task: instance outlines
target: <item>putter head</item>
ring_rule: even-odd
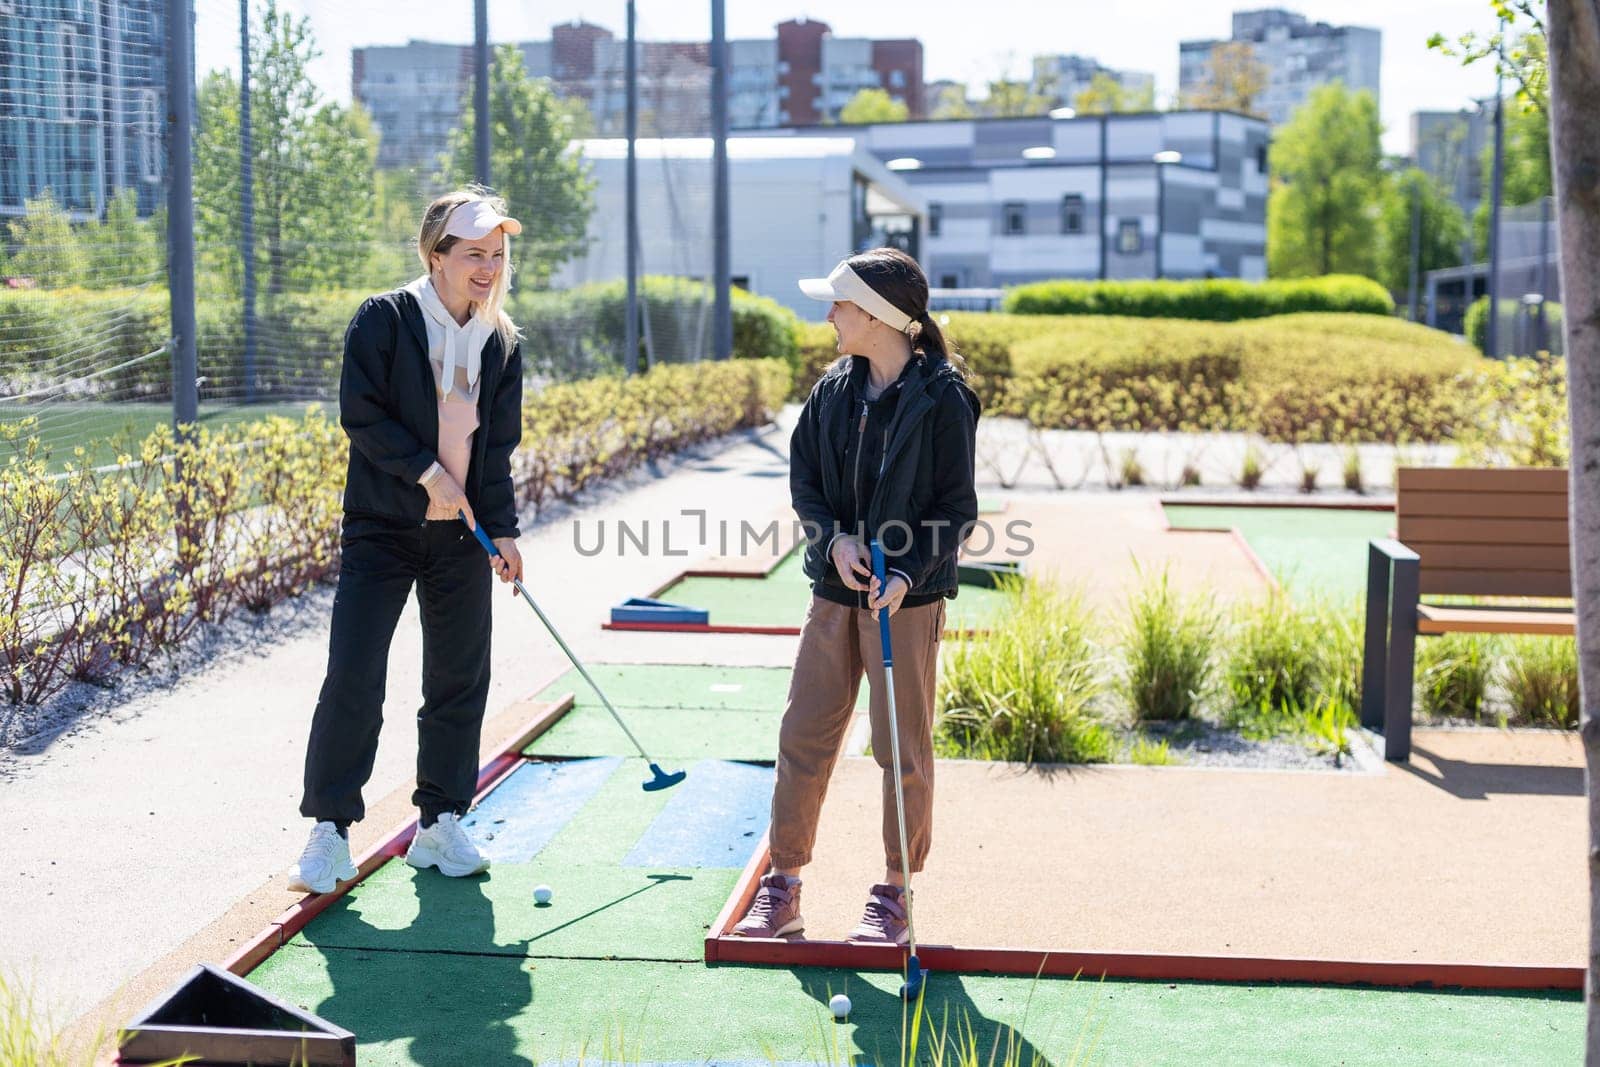
[[[917,957],[913,955],[907,959],[906,980],[901,986],[900,993],[902,999],[908,1002],[915,1002],[921,997],[928,973],[926,969],[921,967]]]
[[[663,771],[656,763],[650,763],[649,767],[654,777],[642,784],[643,791],[659,791],[677,785],[686,778],[686,771],[681,770],[669,773]]]

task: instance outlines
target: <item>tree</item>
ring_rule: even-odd
[[[24,200],[24,216],[8,224],[13,253],[6,266],[12,276],[30,279],[41,288],[81,285],[85,282],[88,259],[80,233],[74,229],[69,212],[57,202],[52,191],[46,187],[38,197]]]
[[[1411,168],[1392,178],[1392,190],[1384,199],[1379,220],[1378,280],[1395,294],[1406,293],[1410,285],[1411,240],[1414,206],[1419,234],[1419,286],[1422,272],[1459,265],[1466,226],[1462,213],[1447,191],[1431,176],[1417,168]]]
[[[1138,112],[1154,111],[1154,83],[1147,83],[1138,89],[1126,86],[1114,76],[1104,71],[1094,74],[1089,87],[1078,93],[1073,102],[1075,112],[1081,115]]]
[[[1492,58],[1498,74],[1511,78],[1517,87],[1516,97],[1524,106],[1537,110],[1549,120],[1549,89],[1546,32],[1541,10],[1544,6],[1542,0],[1491,0],[1491,5],[1502,24],[1495,34],[1465,33],[1450,41],[1440,32],[1429,37],[1428,47],[1452,58],[1458,58],[1464,67]]]
[[[1507,108],[1504,118],[1503,205],[1519,205],[1533,203],[1552,194],[1550,126],[1546,112],[1536,107],[1513,105]],[[1488,184],[1493,178],[1493,143],[1484,148],[1480,170],[1485,184],[1484,192],[1473,218],[1474,245],[1478,255],[1486,257],[1491,194]]]
[[[108,203],[103,221],[85,226],[82,232],[83,244],[88,255],[90,283],[99,286],[138,285],[161,280],[165,266],[164,211],[149,219],[139,219],[137,212],[138,194],[130,188],[117,191]]]
[[[371,281],[370,259],[375,249],[375,169],[377,138],[363,109],[325,102],[305,71],[318,54],[308,21],[280,11],[275,0],[266,0],[251,36],[251,170],[258,274],[262,292],[270,298],[297,288],[364,285]],[[197,96],[198,130],[195,147],[196,229],[205,284],[222,284],[236,292],[241,281],[240,125],[238,84],[229,73],[213,71],[204,78]]]
[[[975,116],[974,110],[969,102],[967,85],[945,85],[940,91],[931,110],[931,118],[936,120],[951,119],[969,119]]]
[[[1032,117],[1046,114],[1052,107],[1054,100],[1053,86],[1002,77],[988,82],[988,95],[982,106],[982,114],[988,117]]]
[[[1256,59],[1251,44],[1247,42],[1225,42],[1213,46],[1206,63],[1204,79],[1184,96],[1184,106],[1196,109],[1228,110],[1250,115],[1263,116],[1256,106],[1256,100],[1267,86],[1268,69]]]
[[[885,89],[861,89],[842,108],[839,115],[839,121],[844,124],[861,124],[903,122],[909,117],[909,108],[904,102],[893,100]]]
[[[1550,40],[1548,79],[1565,316],[1569,414],[1571,426],[1572,571],[1576,606],[1581,703],[1580,732],[1585,753],[1589,832],[1588,865],[1590,892],[1586,1057],[1589,1067],[1600,1065],[1600,716],[1596,712],[1596,694],[1600,692],[1600,169],[1594,164],[1593,147],[1600,143],[1600,110],[1593,105],[1600,96],[1600,9],[1583,0],[1549,0]]]
[[[506,199],[510,212],[522,222],[521,251],[513,250],[519,276],[537,286],[545,286],[558,267],[586,249],[589,218],[593,210],[595,183],[586,164],[570,143],[585,132],[572,107],[557,97],[546,80],[529,78],[520,52],[515,46],[503,45],[495,50],[490,74],[491,176],[495,190]],[[445,174],[448,181],[463,185],[474,179],[474,114],[469,100],[464,107],[464,122],[452,136]]]
[[[1376,103],[1367,91],[1351,93],[1339,82],[1318,87],[1277,134],[1272,155],[1272,184],[1268,205],[1268,270],[1276,278],[1346,273],[1376,276],[1376,223],[1386,186],[1382,170],[1381,132]]]

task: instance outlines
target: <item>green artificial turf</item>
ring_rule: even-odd
[[[1270,572],[1293,593],[1318,594],[1345,601],[1363,596],[1365,589],[1368,542],[1391,536],[1395,521],[1392,511],[1285,507],[1225,507],[1169,505],[1164,508],[1169,522],[1174,528],[1237,529]]]

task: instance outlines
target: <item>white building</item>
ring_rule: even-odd
[[[1268,83],[1254,105],[1274,126],[1286,122],[1316,87],[1339,80],[1351,91],[1368,90],[1380,104],[1381,30],[1308,21],[1305,16],[1278,8],[1233,13],[1231,42],[1248,43],[1255,60],[1265,68]],[[1199,40],[1180,43],[1180,94],[1188,94],[1207,80],[1209,61],[1214,48],[1229,41]]]
[[[819,305],[800,294],[795,281],[825,273],[840,259],[861,248],[893,242],[914,255],[926,210],[920,195],[850,137],[763,138],[739,136],[728,139],[731,233],[731,275],[736,285],[789,306],[806,318],[820,318]],[[712,141],[707,138],[638,140],[640,272],[708,279],[712,272]],[[564,265],[552,281],[556,288],[625,277],[626,266],[625,224],[626,140],[596,139],[576,142],[596,181],[595,206],[588,227],[588,252]]]
[[[1064,118],[985,119],[874,124],[850,129],[868,152],[882,161],[927,204],[927,228],[920,259],[936,289],[990,288],[1054,278],[1237,277],[1255,281],[1265,276],[1268,125],[1262,120],[1225,112],[1191,111]],[[823,134],[804,130],[775,130],[765,135],[800,139]],[[736,231],[736,247],[746,236]]]

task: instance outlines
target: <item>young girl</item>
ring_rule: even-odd
[[[440,196],[426,209],[417,243],[424,275],[400,290],[371,297],[358,310],[347,332],[340,387],[340,418],[350,442],[342,534],[342,563],[333,611],[328,666],[310,731],[301,812],[316,823],[288,884],[294,891],[325,893],[354,876],[346,828],[365,814],[361,791],[372,771],[382,718],[389,647],[401,611],[415,585],[423,633],[423,704],[418,714],[417,804],[422,824],[406,855],[409,863],[458,877],[480,873],[489,864],[458,825],[475,792],[480,734],[489,682],[491,571],[507,583],[523,574],[509,460],[521,436],[522,363],[516,328],[503,310],[510,274],[508,238],[522,231],[500,200],[471,189]],[[480,523],[502,554],[491,561],[468,529]]]
[[[806,295],[833,303],[827,319],[835,327],[842,359],[817,383],[802,411],[791,441],[791,492],[795,510],[811,531],[804,564],[814,595],[805,621],[782,724],[769,840],[772,864],[736,934],[776,938],[802,930],[799,871],[809,862],[824,794],[851,718],[864,669],[871,678],[872,749],[883,772],[884,880],[870,888],[864,914],[850,939],[902,943],[908,934],[877,612],[889,611],[896,664],[897,712],[910,871],[921,871],[929,849],[933,793],[932,725],[938,650],[945,619],[944,601],[957,595],[957,547],[978,516],[973,474],[978,403],[928,309],[928,281],[913,258],[893,248],[879,248],[846,259],[826,278],[800,282]],[[889,558],[884,585],[872,575],[868,543],[878,539]]]

